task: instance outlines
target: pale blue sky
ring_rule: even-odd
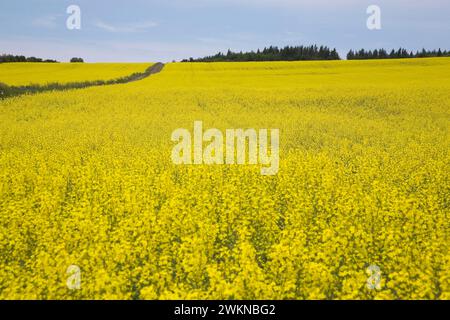
[[[74,56],[80,56],[89,62],[134,61],[167,61],[213,54],[220,50],[249,50],[271,45],[321,44],[336,47],[343,57],[350,48],[369,48],[384,47],[388,49],[402,47],[415,50],[423,47],[431,49],[439,48],[450,49],[450,0],[316,0],[312,1],[302,0],[133,0],[126,1],[112,0],[15,0],[0,2],[0,53],[24,54],[66,61]],[[380,5],[382,12],[382,30],[371,31],[366,28],[366,8],[372,4]],[[66,25],[66,8],[72,4],[80,6],[82,15],[82,30],[67,30]]]

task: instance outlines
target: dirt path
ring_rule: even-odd
[[[157,63],[156,63],[147,69],[144,73],[148,73],[147,76],[161,72],[165,65],[163,63],[159,62]],[[141,79],[143,79],[142,77]]]

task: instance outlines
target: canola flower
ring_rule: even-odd
[[[89,63],[2,63],[0,66],[0,82],[10,86],[21,86],[34,84],[43,85],[53,83],[65,84],[71,82],[80,82],[102,80],[109,80],[124,77],[134,73],[143,72],[148,66],[148,64],[142,63],[97,63],[93,64]]]
[[[294,62],[258,63],[167,64],[163,72],[133,83],[19,97],[0,100],[0,299],[450,299],[449,194],[450,60],[445,58],[377,61]],[[175,165],[171,162],[171,132],[177,128],[189,128],[195,120],[202,120],[206,126],[225,130],[229,128],[280,128],[280,164],[277,176],[261,176],[259,166]],[[77,265],[81,272],[80,290],[70,290],[67,286],[67,267]],[[374,265],[380,268],[380,284],[373,289],[368,288],[369,268]]]

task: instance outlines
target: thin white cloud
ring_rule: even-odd
[[[155,27],[159,25],[156,22],[152,21],[147,21],[135,23],[117,25],[113,25],[99,20],[99,21],[95,22],[94,24],[96,27],[108,32],[117,33],[132,33],[143,32],[147,30]]]
[[[340,9],[358,6],[365,9],[368,5],[372,4],[381,5],[379,6],[390,5],[403,7],[407,10],[412,7],[417,8],[433,8],[448,7],[448,0],[429,0],[425,1],[421,0],[348,0],[192,0],[188,1],[182,0],[170,0],[170,2],[180,7],[194,6],[204,7],[225,6],[238,7],[267,8],[277,8],[300,9],[310,8],[333,9]]]
[[[195,37],[194,40],[207,44],[222,45],[241,44],[245,44],[250,41],[257,42],[263,39],[260,34],[248,32],[244,32],[240,31],[241,32],[228,32],[219,37]]]
[[[47,16],[39,17],[33,20],[32,23],[33,26],[41,28],[55,28],[57,25],[57,21],[58,15],[49,15]]]
[[[188,3],[184,0],[172,0],[175,5],[182,6],[190,6],[194,5],[203,7],[222,6],[236,6],[240,7],[244,6],[251,7],[267,7],[274,8],[272,7],[285,8],[295,8],[318,7],[336,7],[345,6],[360,3],[362,0],[336,0],[332,1],[328,0],[313,0],[315,1],[307,0],[190,0]]]
[[[202,43],[211,44],[227,44],[231,43],[231,41],[227,39],[216,37],[197,37],[193,39],[196,41],[198,41]]]

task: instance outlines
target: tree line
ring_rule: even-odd
[[[21,55],[4,54],[0,55],[0,63],[4,63],[21,62],[38,62],[53,63],[57,63],[58,61],[50,59],[47,59],[37,58],[33,56],[32,57],[28,57]]]
[[[286,46],[282,48],[275,46],[268,47],[261,50],[246,52],[234,52],[230,50],[225,53],[220,52],[214,55],[196,59],[192,58],[182,60],[182,62],[231,62],[254,61],[288,61],[311,60],[340,60],[339,54],[337,53],[336,49],[332,49],[326,46],[310,45],[312,46]]]
[[[389,52],[387,50],[383,49],[368,50],[362,49],[358,51],[350,50],[347,55],[347,60],[377,59],[388,59],[411,58],[415,58],[438,57],[450,57],[450,51],[438,49],[439,50],[427,50],[423,49],[420,51],[409,51],[403,48],[399,48],[398,50],[394,50],[394,49]]]
[[[255,61],[289,61],[312,60],[341,60],[337,51],[326,46],[310,45],[312,46],[288,46],[280,48],[276,46],[271,46],[261,50],[246,52],[234,52],[229,50],[225,53],[220,52],[214,55],[194,59],[192,58],[182,60],[182,62],[232,62]],[[397,50],[393,49],[390,51],[383,49],[368,50],[364,49],[358,50],[350,50],[347,55],[347,60],[380,59],[420,58],[433,57],[450,57],[450,51],[438,49],[439,50],[427,50],[409,51],[403,48]]]
[[[23,55],[1,54],[0,57],[0,63],[5,63],[26,62],[30,62],[51,63],[58,63],[58,61],[57,60],[47,59],[37,58],[33,56],[29,57],[27,57]],[[75,57],[70,60],[70,62],[75,63],[82,63],[84,62],[83,58]]]

